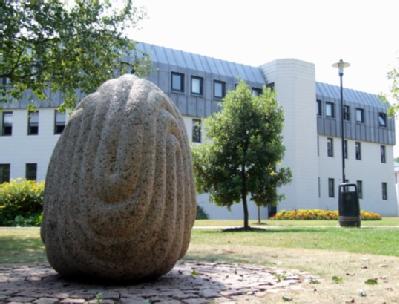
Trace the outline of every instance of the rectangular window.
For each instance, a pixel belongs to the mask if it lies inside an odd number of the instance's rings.
[[[4,111],[3,113],[2,111],[1,122],[1,126],[0,124],[1,129],[0,132],[1,136],[10,136],[12,135],[13,123],[13,112],[11,111]]]
[[[322,104],[320,99],[318,99],[316,100],[317,106],[317,115],[320,116],[322,115]]]
[[[26,165],[25,176],[27,180],[32,180],[36,181],[37,173],[37,164],[35,163],[26,163]]]
[[[358,198],[361,199],[363,198],[363,192],[362,181],[360,180],[358,180],[356,181],[357,187]]]
[[[382,185],[382,200],[387,200],[388,196],[387,198],[387,183],[383,182]]]
[[[318,197],[321,197],[321,184],[320,177],[318,177]]]
[[[327,102],[326,105],[326,117],[329,117],[334,118],[335,116],[335,107],[334,103],[330,102]]]
[[[172,91],[183,92],[184,92],[184,75],[183,73],[171,72],[171,87]]]
[[[62,134],[62,133],[65,128],[66,122],[66,116],[65,112],[60,112],[56,110],[55,109],[54,123],[54,134]]]
[[[343,116],[344,120],[348,120],[349,122],[350,118],[350,107],[348,105],[344,105],[344,106],[343,110],[344,108]]]
[[[328,189],[329,197],[335,197],[335,182],[334,178],[328,178]]]
[[[347,140],[344,140],[344,158],[347,159],[348,159],[348,151],[347,147],[348,149],[348,144]]]
[[[221,98],[225,97],[226,93],[226,83],[221,81],[215,80],[214,81],[214,97],[217,98],[221,99]]]
[[[252,88],[252,95],[255,96],[260,96],[262,93],[262,89],[258,88]]]
[[[381,145],[380,147],[381,157],[381,163],[386,163],[386,147],[385,145]]]
[[[28,114],[28,119],[27,134],[30,135],[37,135],[39,132],[39,112],[37,111],[29,111]]]
[[[355,159],[357,160],[361,160],[361,143],[359,142],[355,142]]]
[[[378,113],[378,125],[381,127],[386,127],[387,125],[387,115],[384,113]]]
[[[195,76],[191,76],[191,94],[196,95],[203,95],[203,78],[201,77]]]
[[[201,120],[199,119],[192,119],[192,142],[195,143],[201,143]]]
[[[10,164],[0,164],[0,183],[10,182]]]
[[[334,156],[333,149],[333,138],[327,138],[327,155],[328,157],[332,157]]]
[[[355,110],[356,116],[356,122],[363,123],[364,123],[364,109],[356,108],[356,112]]]

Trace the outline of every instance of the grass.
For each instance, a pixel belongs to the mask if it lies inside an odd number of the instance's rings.
[[[252,246],[282,248],[293,248],[316,249],[352,252],[357,253],[374,254],[395,256],[399,256],[399,232],[397,228],[392,228],[378,229],[374,228],[350,229],[338,229],[334,227],[329,228],[309,227],[280,227],[279,229],[265,230],[254,232],[220,232],[220,230],[195,230],[192,234],[192,243],[196,245],[207,245],[216,246],[223,245]]]
[[[262,226],[319,226],[338,226],[338,221],[334,220],[262,220],[261,223]],[[195,220],[195,226],[242,226],[242,220]],[[399,217],[385,217],[381,220],[376,220],[362,221],[362,226],[364,227],[395,226],[399,227]],[[258,225],[256,220],[250,220],[250,225]]]
[[[44,246],[40,238],[39,228],[37,227],[22,228],[6,227],[0,227],[0,263],[12,264],[13,263],[28,263],[43,262],[47,260],[44,253]]]
[[[310,223],[314,221],[279,221],[281,226],[268,229],[254,232],[223,232],[219,229],[206,230],[196,229],[192,231],[192,245],[197,246],[212,246],[216,248],[220,246],[240,246],[244,248],[248,246],[266,248],[282,248],[315,249],[371,254],[394,256],[399,256],[399,228],[389,228],[379,229],[372,227],[365,227],[361,229],[344,229],[333,227],[304,227],[305,223]],[[44,248],[39,235],[39,228],[5,228],[0,228],[0,263],[25,263],[45,261]],[[223,226],[234,225],[231,221],[225,222],[210,222],[215,225],[218,223]],[[297,226],[291,226],[292,222],[297,222]],[[319,226],[326,226],[330,224]]]
[[[399,267],[399,228],[389,228],[367,227],[360,229],[341,229],[334,227],[336,223],[330,227],[319,227],[330,225],[332,221],[325,225],[319,225],[312,227],[305,225],[314,221],[278,221],[282,226],[267,229],[257,232],[222,232],[220,228],[212,229],[193,229],[190,247],[185,259],[190,260],[217,261],[248,263],[280,268],[285,269],[297,269],[320,276],[320,284],[315,285],[305,284],[299,289],[267,294],[261,298],[251,298],[251,303],[285,303],[281,295],[292,297],[295,303],[399,303]],[[46,260],[43,246],[40,239],[39,228],[5,228],[0,228],[0,264],[10,264],[43,262]],[[239,226],[242,222],[224,222],[216,221],[211,224],[222,226]],[[366,298],[359,296],[360,289],[368,293]],[[378,284],[371,285],[364,282],[378,279]],[[392,219],[389,226],[394,224],[398,220]],[[206,226],[210,226],[210,222],[200,222]],[[333,278],[338,278],[340,284],[336,283]],[[290,226],[295,222],[297,226]]]

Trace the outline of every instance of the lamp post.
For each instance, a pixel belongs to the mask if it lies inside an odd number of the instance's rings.
[[[331,67],[338,68],[338,74],[340,78],[340,98],[341,118],[341,145],[342,165],[342,183],[346,183],[345,172],[345,167],[344,146],[344,116],[343,95],[343,82],[344,68],[346,68],[350,66],[349,62],[344,62],[341,58],[340,60],[332,65],[333,66]]]

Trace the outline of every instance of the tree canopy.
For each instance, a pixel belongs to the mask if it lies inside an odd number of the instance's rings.
[[[282,109],[278,106],[273,90],[264,87],[263,92],[260,96],[252,96],[251,90],[242,80],[234,90],[229,92],[222,102],[222,110],[213,115],[205,120],[206,131],[209,141],[193,148],[193,156],[194,170],[198,192],[209,192],[216,205],[229,206],[242,200],[244,215],[244,228],[249,228],[248,219],[247,197],[249,194],[258,206],[276,205],[282,197],[277,191],[278,187],[290,181],[291,173],[289,169],[280,166],[284,151],[283,139],[281,134],[284,120]]]
[[[394,98],[394,103],[390,109],[390,114],[394,114],[398,112],[399,110],[399,64],[397,67],[388,72],[388,78],[391,82],[391,93],[393,100]]]
[[[19,98],[27,89],[40,99],[45,99],[47,89],[62,92],[67,106],[73,106],[76,100],[76,88],[86,94],[94,91],[102,82],[115,76],[115,71],[122,73],[130,72],[133,68],[136,74],[145,73],[148,69],[149,60],[145,55],[137,54],[137,59],[130,62],[123,60],[128,52],[134,53],[135,45],[125,34],[127,28],[136,26],[139,21],[144,17],[144,13],[129,0],[118,2],[118,7],[114,7],[111,0],[76,0],[72,1],[52,0],[5,0],[0,2],[0,78],[2,82],[0,86],[0,96],[2,101]]]

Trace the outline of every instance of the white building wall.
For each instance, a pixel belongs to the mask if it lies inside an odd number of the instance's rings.
[[[27,135],[28,111],[25,109],[12,110],[13,114],[13,125],[12,136],[0,136],[0,163],[10,163],[10,179],[25,177],[25,163],[37,163],[37,181],[44,180],[45,178],[50,158],[55,145],[60,135],[54,135],[54,122],[55,108],[39,108],[39,135]]]
[[[291,168],[293,178],[290,184],[281,187],[281,192],[285,194],[286,198],[279,205],[278,209],[295,209],[300,208],[304,209],[317,208],[319,203],[318,199],[317,184],[318,169],[317,154],[317,133],[315,99],[316,94],[315,89],[315,73],[314,64],[294,59],[281,59],[266,64],[261,67],[268,83],[275,82],[275,89],[278,103],[283,107],[285,119],[283,132],[284,142],[286,150],[282,165]]]
[[[349,182],[354,183],[358,180],[362,181],[363,198],[359,200],[360,206],[362,210],[377,212],[386,216],[394,216],[398,215],[398,207],[395,188],[395,177],[393,169],[393,145],[386,145],[386,163],[381,163],[380,144],[365,142],[361,142],[361,160],[355,160],[355,141],[347,139],[348,159],[345,159],[345,175]],[[342,181],[341,139],[337,137],[333,137],[333,146],[334,152],[332,157],[327,157],[327,137],[323,136],[319,136],[319,176],[321,182],[319,204],[322,209],[338,210],[338,186]],[[328,188],[328,178],[334,178],[335,182],[335,197],[329,197]],[[388,190],[387,200],[382,200],[382,183],[386,181]]]

